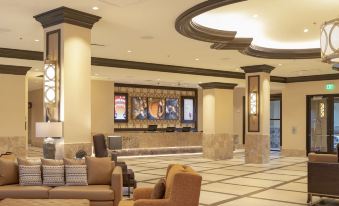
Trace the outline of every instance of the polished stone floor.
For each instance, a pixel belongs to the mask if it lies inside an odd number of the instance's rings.
[[[201,174],[203,178],[200,201],[200,205],[205,206],[243,206],[247,205],[256,206],[285,206],[306,205],[307,193],[307,167],[306,158],[296,157],[281,157],[278,152],[271,153],[271,160],[269,164],[260,165],[254,164],[244,164],[244,153],[237,153],[233,159],[220,161],[215,161],[203,158],[202,155],[173,156],[157,157],[135,158],[119,158],[127,162],[128,166],[134,170],[136,174],[136,178],[139,182],[138,187],[153,187],[155,182],[160,178],[164,176],[168,164],[177,163],[189,165]],[[333,202],[318,205],[339,205]],[[313,200],[319,200],[317,197]]]
[[[307,159],[299,157],[282,157],[279,152],[271,152],[270,164],[244,164],[244,152],[237,152],[233,159],[218,161],[203,158],[201,154],[191,155],[180,155],[147,157],[137,157],[119,158],[120,161],[125,161],[128,165],[128,167],[134,170],[138,183],[138,187],[153,187],[158,180],[165,175],[168,164],[176,163],[190,165],[201,174],[203,178],[200,201],[200,206],[243,206],[247,205],[256,206],[287,206],[306,205],[307,193]],[[29,156],[34,157],[41,156],[41,149],[37,148],[30,148]],[[339,206],[339,202],[326,200],[325,203],[320,203],[316,205]],[[315,202],[320,199],[314,198]]]

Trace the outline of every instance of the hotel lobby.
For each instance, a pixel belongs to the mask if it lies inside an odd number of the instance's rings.
[[[70,1],[64,0],[2,0],[0,30],[0,137],[0,206],[36,205],[109,206],[285,206],[312,205],[339,206],[339,76],[339,0],[300,0],[296,1],[276,0],[77,0]]]

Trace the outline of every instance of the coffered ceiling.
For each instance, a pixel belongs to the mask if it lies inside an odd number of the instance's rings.
[[[2,0],[0,10],[2,18],[0,25],[0,47],[39,51],[43,51],[43,30],[40,24],[34,20],[33,16],[58,7],[64,6],[101,16],[103,18],[92,28],[92,56],[106,58],[191,67],[239,72],[241,66],[260,64],[267,64],[277,67],[271,75],[285,77],[335,73],[328,64],[322,63],[320,59],[296,60],[279,60],[258,58],[244,55],[235,50],[212,50],[209,43],[194,40],[181,35],[175,30],[175,20],[183,12],[204,0],[74,0],[29,0]],[[316,0],[301,0],[295,1],[273,0],[250,0],[213,11],[208,15],[222,15],[231,12],[235,15],[245,15],[252,21],[253,15],[259,15],[254,19],[263,26],[259,31],[266,35],[265,38],[279,43],[281,48],[293,42],[303,45],[307,42],[312,42],[312,46],[318,45],[320,23],[328,18],[333,18],[339,15],[339,4],[337,0],[324,0],[320,2]],[[200,82],[215,81],[219,80],[225,82],[240,82],[244,80],[233,80],[225,78],[209,77],[152,72],[93,66],[93,78],[110,79],[125,81],[146,83],[152,81],[155,85],[158,81],[168,85],[180,83],[196,85]],[[242,35],[247,36],[246,32],[252,34],[252,29],[248,29],[248,25],[240,23],[235,25]],[[220,18],[220,25],[227,28],[227,22]],[[40,69],[39,63],[34,63],[33,69]],[[0,63],[5,64],[4,58],[0,58]],[[35,61],[25,61],[30,64]],[[310,30],[304,33],[305,28]],[[95,11],[93,7],[99,8]]]

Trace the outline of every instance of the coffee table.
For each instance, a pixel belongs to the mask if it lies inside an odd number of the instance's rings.
[[[0,205],[3,206],[50,206],[60,206],[64,205],[71,206],[90,206],[90,204],[89,200],[83,199],[4,199],[4,200],[0,202]]]

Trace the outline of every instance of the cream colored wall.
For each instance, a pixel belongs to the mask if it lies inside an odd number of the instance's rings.
[[[235,88],[234,91],[233,107],[234,107],[233,117],[234,127],[234,134],[238,136],[239,144],[242,144],[243,140],[243,98],[245,95],[245,88]]]
[[[27,136],[26,121],[28,113],[27,104],[27,84],[26,77],[22,75],[14,75],[0,74],[0,95],[1,99],[0,104],[0,153],[11,152],[20,157],[25,157],[27,154]]]
[[[62,44],[61,51],[62,73],[61,112],[61,119],[64,120],[64,137],[65,143],[91,143],[91,64],[91,49],[90,45],[91,41],[91,30],[86,28],[81,27],[68,24],[61,24],[61,40]]]
[[[98,81],[92,80],[91,93],[91,107],[92,119],[91,123],[92,127],[92,134],[102,133],[107,134],[112,134],[114,131],[114,82],[110,81]]]
[[[339,93],[339,80],[332,80],[330,81],[319,81],[300,83],[292,83],[286,84],[285,88],[283,91],[283,108],[282,112],[283,122],[283,134],[282,138],[283,143],[282,148],[284,150],[295,151],[305,155],[306,147],[306,95],[328,94],[333,93]],[[336,85],[335,90],[328,92],[330,91],[325,90],[325,84],[332,83]],[[295,128],[295,133],[292,132],[293,128]]]
[[[25,100],[26,96],[25,91],[26,91],[25,86],[25,76],[19,75],[14,75],[0,74],[0,95],[1,99],[0,104],[0,137],[4,137],[25,136],[26,134],[25,126],[25,122],[27,106],[27,101]]]
[[[37,89],[39,90],[34,90],[29,92],[28,95],[28,101],[32,103],[32,107],[30,110],[30,118],[28,124],[30,124],[29,138],[32,140],[30,141],[32,146],[36,146],[41,147],[43,142],[43,138],[36,137],[35,134],[35,128],[36,122],[42,122],[43,120],[43,90],[41,89]]]
[[[205,134],[222,134],[226,133],[229,134],[233,134],[233,90],[217,89],[208,89],[203,91],[203,126]]]

